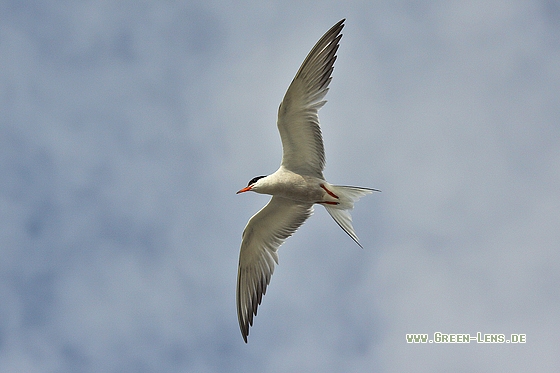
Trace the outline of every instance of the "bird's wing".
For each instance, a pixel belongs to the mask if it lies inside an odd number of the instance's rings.
[[[246,343],[249,332],[249,327],[253,322],[253,315],[257,315],[257,308],[261,301],[274,270],[274,265],[278,263],[277,251],[279,246],[301,226],[312,213],[312,204],[301,203],[281,197],[273,196],[267,205],[254,215],[249,221],[243,232],[240,252],[236,295],[238,319],[242,335]]]
[[[327,93],[340,40],[342,36],[340,32],[344,26],[343,19],[326,32],[313,48],[307,56],[289,87],[279,108],[277,123],[283,146],[283,153],[282,164],[286,169],[300,174],[321,177],[325,162],[324,148],[318,115],[318,110],[327,102],[323,99]]]

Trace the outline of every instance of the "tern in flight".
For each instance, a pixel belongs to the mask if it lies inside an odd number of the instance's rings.
[[[344,231],[361,247],[358,238],[353,229],[350,211],[357,200],[377,189],[332,185],[324,179],[323,172],[325,161],[323,141],[317,111],[327,102],[323,99],[327,93],[345,19],[337,23],[321,37],[305,59],[290,85],[279,108],[277,122],[283,148],[283,154],[280,168],[271,175],[254,177],[239,193],[250,191],[273,196],[268,204],[250,218],[242,234],[238,271],[236,296],[238,319],[243,339],[246,343],[249,330],[270,280],[278,260],[277,251],[280,245],[300,227],[312,213],[314,204],[321,204]]]

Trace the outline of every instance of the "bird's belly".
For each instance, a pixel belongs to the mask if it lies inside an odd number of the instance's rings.
[[[314,179],[298,175],[297,177],[290,178],[285,184],[281,186],[278,195],[290,199],[302,202],[315,203],[323,201],[324,191],[320,186],[320,182]]]
[[[323,194],[321,188],[301,188],[293,187],[288,190],[285,190],[282,194],[283,197],[301,202],[305,202],[316,203],[322,200],[322,196]]]

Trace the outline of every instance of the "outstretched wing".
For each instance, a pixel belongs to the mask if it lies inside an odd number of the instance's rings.
[[[312,204],[301,203],[274,195],[267,205],[254,215],[249,221],[243,233],[239,261],[236,297],[238,318],[242,335],[246,343],[250,327],[253,322],[253,315],[257,315],[257,309],[260,304],[274,270],[274,265],[278,263],[277,251],[279,246],[301,226],[312,213]]]
[[[307,56],[289,87],[279,108],[277,123],[283,146],[283,153],[282,164],[286,169],[300,174],[321,177],[325,162],[324,148],[318,115],[318,110],[327,102],[323,100],[327,93],[340,40],[342,36],[341,31],[344,26],[345,18],[336,24],[328,31],[323,36],[316,44]]]

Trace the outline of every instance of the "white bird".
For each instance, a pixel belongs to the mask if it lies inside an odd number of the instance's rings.
[[[270,202],[250,219],[243,232],[239,261],[236,296],[238,319],[242,335],[245,342],[261,301],[278,260],[277,251],[280,245],[300,227],[313,212],[313,204],[322,204],[342,229],[361,247],[353,228],[351,216],[349,212],[353,207],[354,202],[363,196],[377,190],[367,188],[332,185],[325,181],[322,173],[325,163],[324,146],[317,112],[326,102],[324,98],[327,93],[345,19],[343,19],[326,32],[309,53],[290,85],[279,108],[277,123],[283,147],[283,157],[279,169],[271,175],[254,177],[239,193],[250,191],[272,195]]]

